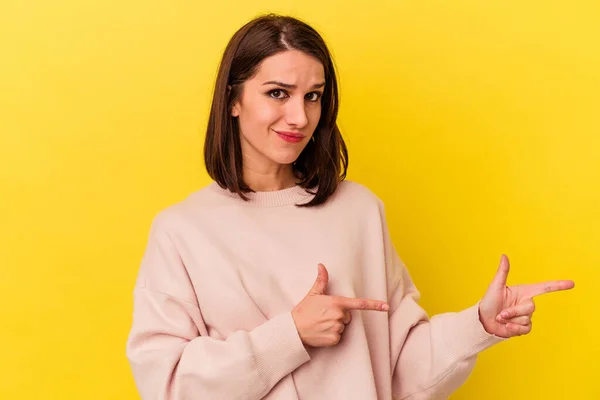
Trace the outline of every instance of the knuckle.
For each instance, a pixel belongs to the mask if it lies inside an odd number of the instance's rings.
[[[515,326],[515,332],[516,332],[518,336],[520,336],[524,334],[524,327],[519,325],[517,326]]]
[[[521,336],[525,334],[525,329],[522,327],[520,327],[516,329],[518,336]]]
[[[333,334],[330,339],[330,345],[333,346],[337,345],[340,341],[341,339],[341,335],[339,334]]]
[[[519,327],[519,335],[526,335],[530,333],[532,328],[532,326],[530,322],[529,324],[525,325]]]
[[[330,297],[328,298],[329,302],[328,303],[330,307],[335,308],[342,309],[344,306],[342,299],[341,299],[334,297]]]

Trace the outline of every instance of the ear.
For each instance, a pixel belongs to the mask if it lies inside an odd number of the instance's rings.
[[[231,115],[234,117],[238,117],[239,115],[239,101],[237,101],[233,106],[232,108]],[[230,86],[232,85],[228,85],[227,88],[228,96],[230,95],[232,87]]]
[[[238,117],[239,115],[239,102],[237,102],[233,105],[231,113],[232,117]]]

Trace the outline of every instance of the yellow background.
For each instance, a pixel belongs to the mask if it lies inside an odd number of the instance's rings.
[[[322,1],[236,1],[224,2],[136,0],[0,1],[0,303],[0,399],[137,399],[124,352],[132,311],[131,290],[154,213],[206,184],[201,149],[214,76],[221,53],[232,33],[250,18],[264,11],[286,12],[304,18],[321,32],[330,45],[340,72],[342,103],[340,124],[351,151],[349,178],[367,185],[385,201],[393,238],[423,294],[423,304],[430,313],[459,310],[478,300],[493,276],[503,251],[512,261],[510,284],[560,278],[575,279],[576,290],[539,297],[532,335],[511,340],[483,353],[472,377],[451,399],[599,399],[600,272],[600,7],[596,1]]]

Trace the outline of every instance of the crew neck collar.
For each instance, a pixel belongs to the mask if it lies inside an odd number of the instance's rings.
[[[245,201],[236,193],[224,188],[220,187],[214,180],[209,186],[211,190],[215,191],[219,194],[240,202],[240,203],[262,207],[272,207],[287,206],[307,203],[315,196],[309,193],[302,187],[298,185],[283,189],[272,191],[258,191],[245,193],[245,195],[249,200]]]

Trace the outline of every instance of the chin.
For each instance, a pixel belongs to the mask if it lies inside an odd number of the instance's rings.
[[[282,152],[278,154],[275,154],[270,157],[272,161],[278,164],[284,165],[288,165],[294,163],[298,158],[301,152],[297,152],[295,151],[293,152]]]

